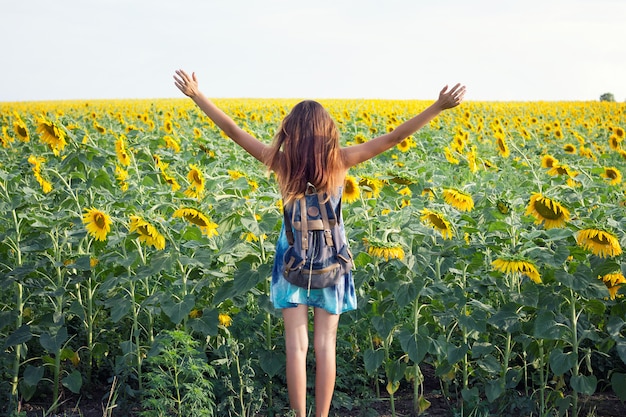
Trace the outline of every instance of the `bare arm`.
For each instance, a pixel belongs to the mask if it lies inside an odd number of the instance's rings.
[[[342,154],[345,166],[347,168],[351,167],[374,157],[396,145],[423,127],[429,122],[443,111],[458,106],[461,102],[466,90],[465,86],[458,84],[448,91],[447,85],[440,91],[438,100],[422,112],[407,121],[403,123],[391,132],[373,139],[365,143],[348,147],[342,149]]]
[[[206,115],[229,137],[259,161],[266,163],[264,157],[267,153],[269,146],[265,144],[239,127],[233,120],[220,109],[199,90],[198,84],[195,72],[190,77],[184,70],[177,70],[174,76],[175,84],[184,94],[191,98]]]

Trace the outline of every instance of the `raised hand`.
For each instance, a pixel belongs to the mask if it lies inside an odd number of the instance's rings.
[[[199,92],[198,82],[194,71],[190,77],[184,70],[179,70],[174,71],[177,73],[173,76],[175,81],[174,83],[179,90],[184,94],[189,97],[194,98]]]
[[[466,87],[461,85],[459,82],[453,88],[448,91],[448,87],[447,85],[440,91],[439,96],[437,103],[441,110],[449,109],[458,106],[462,101],[466,91]]]

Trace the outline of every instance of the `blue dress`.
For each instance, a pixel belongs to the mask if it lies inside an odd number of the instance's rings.
[[[270,294],[271,300],[275,308],[279,309],[295,307],[302,304],[314,307],[322,308],[332,314],[339,314],[356,309],[357,303],[354,281],[351,272],[344,275],[344,279],[338,284],[327,288],[309,290],[289,283],[283,276],[282,272],[284,264],[283,256],[288,247],[288,243],[285,231],[285,224],[283,223],[277,243],[274,261]],[[332,207],[336,210],[341,199],[341,195],[331,198]],[[341,233],[345,234],[343,223],[341,221]]]

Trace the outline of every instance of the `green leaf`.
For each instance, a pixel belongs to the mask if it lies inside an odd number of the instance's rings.
[[[260,364],[263,371],[271,378],[279,374],[284,367],[285,359],[285,355],[281,352],[273,350],[265,350],[260,353]]]
[[[62,385],[64,386],[77,395],[79,393],[82,386],[82,378],[81,374],[78,370],[74,370],[69,375],[62,379]]]
[[[112,323],[116,323],[129,314],[131,310],[132,304],[131,300],[124,297],[118,297],[120,298],[111,299],[106,302],[106,305],[111,307],[110,315]]]
[[[451,344],[448,346],[447,353],[447,360],[451,365],[456,363],[462,360],[469,349],[467,344],[464,344],[458,347]]]
[[[476,404],[479,398],[479,391],[477,387],[474,387],[470,389],[465,388],[461,390],[462,397],[467,403],[472,404]]]
[[[611,383],[613,391],[615,392],[622,402],[626,401],[626,374],[622,373],[614,372],[611,377]]]
[[[40,339],[40,344],[46,351],[51,353],[58,352],[62,349],[63,345],[67,339],[68,335],[67,328],[63,326],[58,330],[56,334],[52,335],[48,332],[41,334]]]
[[[618,354],[622,361],[626,364],[626,340],[622,339],[621,339],[617,341],[616,345],[616,349]]]
[[[482,369],[488,372],[488,373],[497,375],[502,369],[502,365],[493,355],[489,354],[482,358],[477,360],[477,365]]]
[[[23,379],[24,383],[32,387],[36,387],[39,382],[44,376],[44,367],[42,366],[36,367],[29,365],[24,369]]]
[[[621,337],[621,332],[622,328],[626,325],[626,322],[620,317],[613,315],[609,316],[609,321],[607,325],[607,331],[611,337],[615,339],[615,340],[619,340],[622,336]]]
[[[517,306],[509,304],[505,306],[495,314],[489,318],[488,322],[495,327],[506,332],[512,333],[519,327],[520,323],[520,316],[517,312]]]
[[[393,330],[396,324],[394,319],[387,315],[381,316],[374,316],[372,319],[372,324],[382,339],[386,339]]]
[[[8,336],[4,344],[4,348],[17,345],[28,342],[33,336],[28,325],[24,324],[22,326]]]
[[[574,367],[577,359],[576,355],[572,352],[564,353],[561,348],[550,351],[549,359],[550,367],[555,375],[563,375]]]
[[[533,336],[539,339],[556,340],[562,338],[565,330],[555,319],[554,313],[550,311],[544,310],[539,312],[535,320]]]
[[[385,357],[385,353],[384,350],[380,349],[375,350],[371,349],[367,349],[364,354],[364,366],[366,371],[368,375],[373,375],[377,370],[383,362]]]
[[[570,381],[570,384],[573,389],[579,393],[586,395],[591,395],[595,393],[597,386],[597,378],[593,375],[580,375],[576,376],[573,376]]]
[[[505,389],[505,383],[500,379],[495,380],[490,380],[486,382],[485,389],[485,393],[489,402],[492,403],[497,399],[504,393]]]
[[[404,307],[415,301],[419,294],[417,289],[415,285],[411,282],[407,283],[401,283],[394,291],[395,300],[400,308]]]
[[[394,386],[402,380],[404,376],[407,366],[407,362],[403,361],[390,361],[386,364],[385,369],[386,375],[388,379]]]
[[[183,299],[178,302],[171,298],[167,298],[166,301],[161,304],[161,309],[170,319],[176,325],[182,322],[189,314],[193,308],[195,304],[195,296],[192,294],[187,294]]]
[[[402,349],[414,363],[419,364],[423,359],[428,351],[430,344],[429,340],[425,337],[419,334],[416,334],[407,329],[403,329],[399,332],[398,336]]]
[[[217,309],[208,308],[203,310],[202,317],[192,319],[189,321],[189,325],[193,330],[201,333],[205,336],[213,336],[217,335],[218,331],[218,317],[219,313]]]

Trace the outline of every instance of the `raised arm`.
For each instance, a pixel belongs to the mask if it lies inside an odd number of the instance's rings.
[[[177,70],[174,75],[175,85],[186,95],[191,98],[206,115],[229,137],[254,157],[265,164],[264,157],[267,153],[269,146],[265,144],[239,127],[233,120],[220,109],[199,90],[197,78],[194,71],[190,77],[184,70]]]
[[[392,131],[362,144],[355,145],[341,149],[344,163],[347,168],[351,167],[367,160],[391,148],[420,129],[443,111],[457,106],[461,103],[467,87],[456,84],[450,91],[446,85],[440,92],[438,100],[422,112],[400,125]]]

